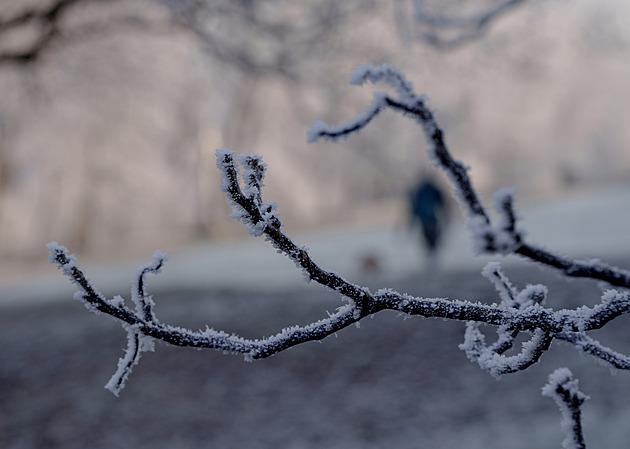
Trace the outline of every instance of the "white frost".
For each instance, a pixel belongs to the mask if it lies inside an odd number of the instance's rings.
[[[316,120],[307,132],[307,142],[312,143],[323,137],[334,141],[340,137],[345,137],[352,132],[357,132],[366,126],[386,105],[386,100],[388,97],[388,93],[383,91],[374,92],[372,102],[360,113],[354,118],[336,125],[327,125],[320,120]]]
[[[584,401],[590,398],[578,389],[578,379],[574,379],[571,371],[567,368],[559,368],[549,375],[548,382],[542,389],[542,394],[553,399],[558,406],[562,414],[561,427],[566,436],[562,443],[563,449],[580,449],[584,446],[579,444],[575,429],[580,423],[576,422],[575,413]]]
[[[361,86],[367,82],[376,83],[380,81],[384,81],[397,91],[400,101],[411,104],[418,98],[414,93],[413,84],[407,80],[404,74],[395,67],[389,64],[384,64],[376,66],[370,63],[362,63],[357,68],[352,71],[349,82],[352,85],[356,85]]]

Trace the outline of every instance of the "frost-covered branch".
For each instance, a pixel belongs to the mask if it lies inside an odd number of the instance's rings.
[[[582,333],[558,333],[555,338],[566,341],[575,345],[575,347],[591,355],[599,358],[618,369],[630,370],[630,357],[624,355],[604,346],[597,341]]]
[[[497,326],[497,332],[498,338],[494,344],[486,347],[485,338],[479,328],[479,323],[471,321],[466,325],[465,341],[459,348],[465,351],[469,359],[477,363],[494,376],[515,372],[525,369],[538,361],[541,356],[549,347],[553,339],[552,335],[540,329],[535,330],[530,340],[523,344],[521,352],[517,355],[508,357],[503,354],[511,349],[520,331],[509,325]],[[522,309],[542,303],[547,295],[547,287],[540,285],[528,285],[526,289],[520,292],[513,286],[502,270],[498,263],[489,263],[481,273],[493,283],[501,299],[501,305],[518,309]]]
[[[588,331],[600,328],[613,319],[630,311],[630,295],[612,290],[603,295],[601,303],[593,307],[555,311],[541,305],[547,294],[545,286],[531,285],[520,291],[513,286],[498,264],[489,264],[482,273],[495,285],[501,304],[487,304],[454,299],[415,297],[384,288],[372,294],[369,289],[350,283],[335,273],[324,270],[310,256],[306,248],[297,244],[283,231],[276,204],[263,200],[262,191],[266,167],[259,155],[239,154],[225,150],[217,150],[217,163],[223,182],[221,188],[234,208],[231,216],[243,222],[253,236],[265,236],[277,250],[291,259],[301,269],[307,281],[314,281],[343,295],[348,302],[330,316],[311,324],[286,328],[275,335],[255,341],[209,328],[197,331],[160,323],[153,310],[154,302],[147,292],[145,276],[149,273],[158,273],[166,261],[166,255],[158,251],[153,255],[153,261],[139,268],[134,279],[131,296],[135,309],[129,309],[120,295],[108,301],[91,283],[77,264],[77,258],[69,254],[66,248],[53,242],[48,245],[51,260],[80,288],[75,298],[82,300],[90,311],[107,313],[121,321],[128,335],[128,345],[125,356],[120,360],[118,369],[108,386],[115,394],[119,392],[141,353],[152,349],[152,339],[158,339],[174,345],[213,349],[243,355],[249,360],[267,357],[304,342],[321,339],[381,310],[395,310],[406,314],[468,321],[465,343],[460,346],[470,358],[495,375],[523,370],[538,360],[556,337],[571,342],[584,351],[620,367],[620,356],[585,335]],[[520,331],[533,335],[519,355],[505,356]],[[498,341],[490,346],[485,346],[485,338],[479,328],[479,323],[497,326]]]
[[[248,359],[264,358],[306,341],[319,340],[381,310],[396,310],[406,314],[468,321],[465,341],[461,346],[469,358],[496,376],[524,369],[537,361],[556,338],[572,343],[578,348],[619,368],[629,368],[628,358],[605,347],[586,335],[588,331],[600,328],[613,319],[630,311],[630,296],[613,290],[605,292],[600,303],[594,307],[555,311],[542,305],[547,293],[545,286],[531,285],[520,291],[513,286],[497,264],[489,264],[483,273],[494,285],[500,298],[500,304],[486,304],[454,299],[412,297],[386,288],[373,293],[369,289],[350,283],[335,273],[325,270],[314,261],[306,248],[295,243],[283,230],[276,204],[262,198],[266,167],[260,156],[218,149],[216,162],[223,181],[221,188],[234,208],[232,217],[243,222],[252,236],[265,236],[277,250],[291,259],[302,271],[307,281],[314,281],[343,295],[347,301],[335,314],[311,324],[284,329],[274,336],[252,340],[210,329],[194,331],[161,323],[155,315],[152,300],[146,290],[146,274],[159,272],[166,260],[164,253],[156,252],[153,262],[143,266],[136,273],[131,294],[132,310],[119,295],[109,301],[93,286],[65,248],[55,243],[49,244],[50,257],[80,289],[76,296],[92,311],[106,313],[120,320],[128,334],[128,348],[110,385],[118,392],[142,352],[151,348],[148,338],[161,340],[175,345],[214,349],[243,355]],[[445,145],[442,132],[422,97],[415,94],[412,86],[400,72],[391,66],[362,65],[354,71],[351,80],[354,85],[383,80],[396,90],[398,97],[392,98],[386,93],[377,93],[369,108],[355,119],[334,127],[318,122],[309,130],[309,141],[323,137],[334,138],[350,134],[361,129],[384,108],[389,107],[413,116],[421,123],[431,145],[430,155],[450,178],[469,217],[470,227],[478,246],[488,252],[520,252],[525,246],[516,220],[512,190],[502,189],[495,196],[495,205],[500,217],[498,225],[492,223],[471,183],[464,165],[453,158]],[[528,332],[531,336],[518,355],[506,355],[520,332]],[[498,339],[487,346],[479,323],[497,326]],[[611,268],[615,274],[624,277],[624,273]]]
[[[559,368],[550,375],[548,383],[542,388],[542,394],[553,399],[558,406],[562,415],[561,426],[566,436],[562,443],[563,449],[585,449],[586,445],[584,440],[581,423],[581,406],[589,397],[583,393],[578,388],[578,380],[573,378],[571,371],[566,368]]]
[[[446,144],[443,131],[428,106],[424,97],[416,94],[412,85],[400,71],[388,64],[377,66],[362,63],[351,75],[350,84],[361,85],[367,82],[384,82],[396,91],[396,97],[386,92],[376,92],[370,105],[362,112],[354,118],[337,125],[328,125],[317,119],[307,133],[307,138],[310,143],[322,138],[334,141],[340,137],[347,137],[361,130],[384,109],[388,108],[414,119],[421,125],[429,145],[428,154],[433,163],[444,172],[452,183],[455,193],[467,215],[475,251],[480,254],[515,254],[557,269],[563,272],[566,276],[591,278],[604,281],[613,286],[630,288],[630,272],[595,260],[584,261],[571,259],[548,251],[526,242],[519,228],[514,207],[514,190],[502,188],[494,195],[494,206],[500,218],[498,224],[493,224],[489,215],[480,200],[468,175],[468,168],[461,162],[453,158]]]
[[[305,326],[294,326],[281,330],[278,334],[258,340],[247,339],[210,328],[196,331],[161,323],[155,316],[150,298],[144,289],[144,275],[149,272],[157,272],[167,259],[163,253],[156,252],[153,262],[142,267],[137,271],[132,294],[135,310],[127,307],[123,298],[117,295],[109,301],[94,287],[77,264],[76,257],[68,253],[67,249],[53,242],[48,245],[50,259],[80,288],[74,298],[82,300],[89,311],[106,313],[121,321],[128,335],[128,347],[116,373],[107,386],[117,395],[142,352],[153,349],[152,338],[178,346],[214,349],[225,352],[243,354],[247,360],[264,358],[305,342],[322,339],[381,310],[395,310],[406,314],[469,321],[464,343],[462,347],[470,358],[495,375],[509,373],[525,369],[535,363],[548,348],[555,337],[573,343],[576,347],[609,363],[618,368],[629,369],[630,364],[622,364],[623,357],[586,336],[585,332],[600,328],[615,318],[630,312],[630,295],[609,291],[603,297],[601,303],[592,308],[584,307],[574,310],[554,310],[542,307],[539,303],[546,293],[542,286],[530,286],[518,293],[494,264],[485,273],[494,272],[493,282],[503,282],[500,293],[503,298],[502,305],[438,298],[419,298],[382,288],[373,295],[368,290],[349,283],[333,273],[322,270],[310,258],[306,250],[299,247],[273,225],[254,223],[251,229],[261,229],[276,247],[294,260],[312,280],[344,294],[350,300],[329,317]],[[498,326],[499,340],[494,346],[486,347],[477,322]],[[532,339],[524,345],[520,355],[509,357],[503,355],[511,346],[516,335],[523,331],[531,333]],[[220,160],[231,159],[230,153],[220,152]],[[243,196],[238,200],[250,207],[249,198]],[[255,220],[250,216],[246,219],[251,223]],[[272,218],[271,223],[277,223],[277,218]]]
[[[528,285],[521,289],[512,284],[497,262],[488,264],[482,273],[495,288],[500,302],[475,302],[457,299],[415,297],[386,288],[373,292],[321,267],[312,259],[307,248],[297,244],[285,232],[275,203],[262,199],[266,166],[260,156],[217,149],[217,164],[222,180],[221,188],[233,208],[232,217],[242,222],[253,237],[264,236],[278,252],[291,259],[302,272],[307,282],[313,281],[341,294],[346,301],[333,314],[310,324],[288,327],[271,336],[253,340],[208,327],[196,331],[163,323],[156,316],[153,299],[147,292],[145,275],[159,273],[167,259],[164,253],[156,251],[151,262],[140,267],[134,276],[129,306],[121,295],[108,299],[95,288],[66,248],[54,242],[48,244],[49,258],[78,288],[75,298],[81,300],[91,312],[107,314],[120,321],[127,334],[127,348],[106,388],[118,395],[143,352],[153,351],[155,339],[177,346],[213,349],[244,356],[246,360],[265,358],[302,343],[322,339],[380,311],[388,310],[430,318],[442,318],[467,322],[464,342],[459,346],[470,359],[495,376],[524,370],[538,361],[556,339],[571,343],[577,348],[619,369],[630,369],[630,358],[604,346],[587,334],[630,312],[630,295],[627,291],[607,290],[595,306],[556,310],[546,306],[547,288],[542,285]],[[517,254],[556,268],[565,264],[564,274],[602,280],[612,285],[630,287],[630,277],[628,272],[596,262],[578,262],[543,251],[525,243],[514,206],[514,191],[502,188],[495,195],[493,204],[500,218],[494,224],[477,195],[463,163],[453,158],[445,143],[442,131],[422,97],[417,95],[403,74],[391,66],[362,65],[351,75],[352,84],[385,81],[397,92],[395,98],[384,92],[376,93],[370,106],[355,118],[339,125],[329,126],[318,120],[307,134],[310,142],[322,137],[334,139],[359,131],[386,107],[414,117],[422,126],[430,146],[429,153],[434,163],[447,174],[468,217],[472,237],[479,252]],[[586,396],[580,393],[567,368],[553,374],[543,393],[557,399],[565,419],[563,425],[572,432],[565,442],[565,448],[584,448],[579,425],[579,409]],[[495,342],[487,344],[481,324],[496,327],[497,337]],[[518,353],[510,355],[517,337],[523,332],[529,335]]]
[[[234,158],[235,152],[226,150],[217,150],[217,166],[220,170],[223,183],[220,189],[226,193],[228,201],[235,206],[231,216],[236,219],[243,222],[252,236],[260,236],[264,234],[276,249],[290,258],[302,271],[306,279],[315,281],[331,289],[339,292],[353,301],[359,310],[366,305],[370,296],[369,290],[350,283],[335,273],[324,270],[312,260],[306,248],[295,244],[281,229],[281,224],[275,203],[262,200],[261,192],[262,182],[264,178],[265,165],[259,155],[243,154],[238,157],[240,165],[245,169],[243,174],[245,186],[241,189],[238,167]]]

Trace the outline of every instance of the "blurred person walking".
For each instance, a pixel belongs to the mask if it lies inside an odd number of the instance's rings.
[[[418,183],[411,191],[409,195],[410,219],[410,225],[413,227],[420,225],[422,238],[428,258],[428,268],[434,268],[437,264],[437,255],[448,220],[447,207],[444,195],[438,185],[430,175],[424,174]]]

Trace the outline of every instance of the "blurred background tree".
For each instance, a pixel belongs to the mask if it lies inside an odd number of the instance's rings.
[[[192,243],[200,239],[230,237],[243,231],[228,220],[214,164],[214,149],[223,146],[262,154],[270,167],[268,197],[277,199],[289,228],[403,218],[402,197],[427,161],[423,158],[424,138],[412,124],[389,117],[348,143],[350,152],[308,147],[303,134],[316,116],[334,123],[365,105],[365,92],[345,88],[340,82],[358,62],[392,62],[415,80],[417,90],[430,93],[439,120],[445,125],[453,152],[474,166],[472,175],[481,191],[502,183],[518,187],[519,198],[546,195],[568,188],[630,182],[630,130],[625,123],[630,111],[629,75],[630,5],[620,0],[449,1],[391,0],[350,1],[318,0],[295,2],[285,0],[1,0],[0,21],[0,253],[41,258],[44,243],[56,238],[82,254],[129,253]]]

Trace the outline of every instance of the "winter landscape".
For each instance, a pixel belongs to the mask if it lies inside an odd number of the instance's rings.
[[[176,1],[129,0],[116,5],[88,0],[6,1],[0,20],[0,413],[0,448],[494,448],[626,448],[630,439],[627,387],[630,383],[630,255],[630,182],[627,83],[630,30],[623,18],[630,10],[623,2],[608,0],[599,5],[558,0],[400,1],[375,0],[337,4],[334,0]]]

